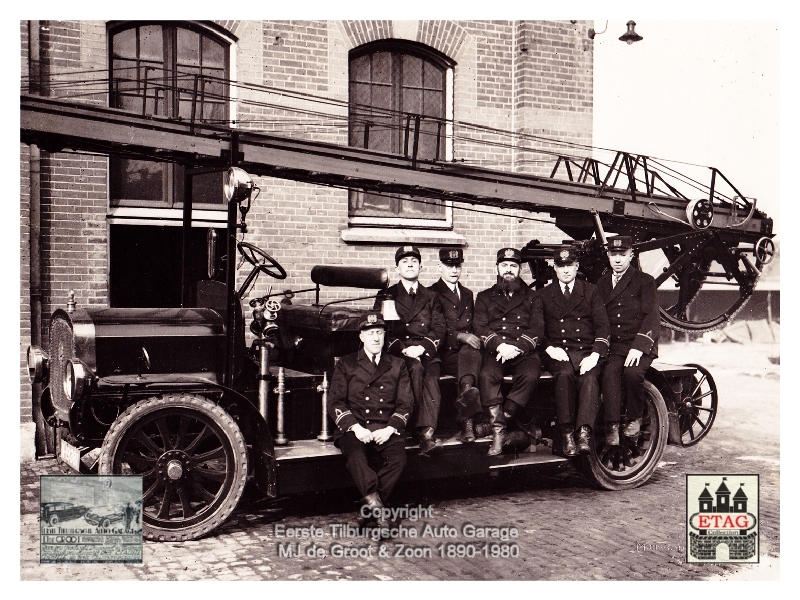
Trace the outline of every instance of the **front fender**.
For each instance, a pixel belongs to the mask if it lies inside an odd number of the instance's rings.
[[[273,498],[277,495],[276,476],[276,464],[273,440],[268,425],[257,409],[246,397],[234,392],[234,394],[226,394],[220,404],[237,422],[248,445],[250,463],[253,467],[252,474],[257,487],[266,497]]]

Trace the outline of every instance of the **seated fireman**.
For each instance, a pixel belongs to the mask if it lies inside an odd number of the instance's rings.
[[[540,373],[540,359],[536,351],[537,345],[543,334],[542,311],[536,308],[536,294],[519,278],[521,257],[518,249],[504,248],[497,252],[497,266],[498,282],[492,287],[479,293],[475,303],[474,331],[482,339],[484,346],[479,385],[482,404],[488,409],[493,433],[492,443],[488,455],[501,455],[506,434],[506,422],[513,417],[527,404]],[[504,374],[513,374],[512,387],[505,402],[501,390]]]
[[[555,280],[538,294],[544,314],[545,338],[544,350],[548,357],[547,366],[554,378],[554,392],[558,421],[562,429],[562,442],[564,455],[570,456],[590,451],[590,437],[599,409],[600,368],[597,361],[608,352],[609,323],[602,297],[595,285],[576,279],[579,265],[575,248],[555,249],[554,256]],[[578,444],[576,448],[574,436],[576,422],[578,429]]]
[[[616,236],[608,240],[607,250],[611,270],[603,275],[597,283],[605,304],[611,328],[609,355],[603,370],[602,386],[606,431],[606,445],[618,445],[623,394],[626,400],[626,417],[622,429],[624,436],[635,438],[640,432],[642,413],[645,375],[653,360],[657,357],[660,318],[655,279],[630,265],[633,258],[632,240],[629,236]]]
[[[458,422],[461,427],[460,440],[466,443],[475,441],[473,417],[482,411],[479,392],[476,386],[482,360],[480,339],[473,332],[474,299],[472,291],[462,285],[459,281],[462,272],[463,250],[459,248],[455,249],[442,248],[439,252],[441,267],[441,278],[428,288],[438,293],[448,331],[438,349],[442,362],[442,373],[456,377],[458,385],[458,396],[455,402]]]
[[[411,385],[415,403],[414,412],[414,422],[419,443],[419,456],[427,457],[439,453],[443,448],[442,441],[434,438],[441,402],[439,384],[441,364],[437,351],[441,340],[446,334],[446,325],[439,300],[436,294],[418,282],[421,269],[421,255],[419,249],[413,246],[402,246],[396,251],[395,260],[400,281],[387,289],[386,293],[395,300],[395,308],[401,320],[389,323],[387,334],[388,352],[405,359],[411,380]],[[378,301],[375,308],[380,308]]]
[[[413,408],[413,399],[408,371],[404,361],[385,352],[384,345],[386,325],[379,315],[369,314],[360,324],[360,336],[363,348],[338,360],[332,376],[329,394],[329,414],[336,424],[335,443],[345,456],[347,468],[353,478],[365,504],[373,509],[384,507],[406,466],[404,430]]]

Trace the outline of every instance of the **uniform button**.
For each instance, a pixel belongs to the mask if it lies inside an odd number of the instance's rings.
[[[381,402],[385,401],[383,399],[379,399],[380,403]]]
[[[406,336],[406,339],[410,339],[410,336]]]
[[[580,329],[576,329],[576,332],[580,332]]]
[[[380,414],[382,414],[382,411],[380,410],[377,412]]]
[[[502,336],[502,339],[506,339],[506,337],[504,336]]]
[[[565,332],[564,328],[563,330],[562,328],[562,333]]]
[[[367,396],[365,398],[365,400],[369,401],[367,400],[371,399]]]
[[[563,343],[565,344],[568,342],[565,340],[563,340]]]
[[[385,387],[382,385],[381,384],[380,389],[383,389]]]
[[[564,319],[561,319],[560,322],[563,323],[564,321]]]
[[[370,412],[368,408],[367,410],[366,408],[365,413],[369,413]]]
[[[504,327],[503,325],[502,329],[506,329],[505,325]]]
[[[621,328],[621,325],[617,325],[618,328]]]
[[[519,316],[516,318],[520,319],[521,317],[521,315],[517,315]]]
[[[519,327],[515,328],[518,330],[521,328]]]
[[[621,317],[621,314],[618,314],[617,316],[618,318]]]
[[[580,317],[578,317],[577,320],[580,321]]]
[[[406,323],[406,326],[410,326],[410,323]]]

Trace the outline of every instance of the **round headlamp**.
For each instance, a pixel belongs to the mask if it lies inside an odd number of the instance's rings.
[[[240,201],[246,199],[251,194],[254,184],[250,175],[242,169],[237,167],[230,167],[224,176],[223,183],[223,193],[226,201]]]
[[[69,400],[74,401],[81,399],[87,393],[90,388],[92,376],[91,373],[81,361],[72,357],[65,363],[64,372],[63,388],[65,395]]]
[[[37,346],[30,346],[27,351],[27,363],[28,373],[32,383],[39,383],[43,381],[48,374],[49,364],[49,359],[47,355],[42,349]]]

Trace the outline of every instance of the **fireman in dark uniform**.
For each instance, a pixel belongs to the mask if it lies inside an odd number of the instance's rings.
[[[600,374],[599,359],[607,354],[609,346],[609,322],[601,296],[595,285],[576,279],[578,264],[576,251],[572,248],[554,250],[554,266],[557,279],[538,293],[544,313],[546,343],[543,348],[548,356],[547,366],[554,378],[554,391],[558,420],[562,428],[562,442],[564,454],[570,456],[590,451],[589,441],[599,408]],[[578,444],[576,448],[574,433],[576,423],[578,428]]]
[[[420,447],[420,456],[427,457],[438,453],[443,449],[442,442],[434,437],[441,402],[439,384],[441,361],[438,356],[438,347],[446,332],[446,325],[437,294],[419,283],[418,279],[421,269],[421,255],[418,248],[411,246],[402,246],[396,252],[395,259],[400,281],[386,290],[386,294],[393,299],[399,320],[390,323],[387,333],[388,352],[405,359],[411,380],[415,403],[415,425]]]
[[[404,361],[384,351],[385,323],[379,315],[369,314],[360,324],[360,337],[364,348],[338,360],[332,376],[329,394],[329,414],[336,424],[335,443],[346,457],[346,466],[354,480],[366,504],[371,508],[383,507],[403,473],[406,463],[404,431],[413,408],[413,398],[408,371]]]
[[[641,424],[645,375],[653,360],[657,357],[660,318],[655,279],[630,265],[633,257],[632,240],[629,236],[616,236],[608,240],[608,254],[611,270],[600,278],[598,286],[605,304],[611,327],[609,355],[603,370],[602,385],[604,409],[606,424],[606,444],[618,446],[622,398],[626,398],[626,417],[623,427],[623,434],[629,437],[638,437]]]
[[[462,272],[463,250],[459,248],[455,249],[442,248],[439,252],[439,258],[441,265],[441,278],[428,288],[438,293],[448,331],[439,347],[443,373],[457,377],[459,394],[456,400],[457,417],[461,428],[460,438],[462,442],[473,442],[475,438],[473,423],[473,417],[482,411],[479,392],[476,386],[481,364],[481,339],[473,333],[474,298],[472,291],[460,284],[459,280]]]
[[[537,294],[519,278],[521,257],[519,251],[513,248],[502,248],[497,254],[498,283],[478,294],[475,303],[474,331],[482,340],[484,349],[479,381],[481,401],[488,410],[492,425],[493,437],[489,455],[501,454],[505,438],[507,421],[512,418],[527,404],[540,373],[541,365],[536,349],[543,334],[542,310],[535,308]],[[503,378],[508,372],[513,375],[512,388],[504,402],[501,388]]]

